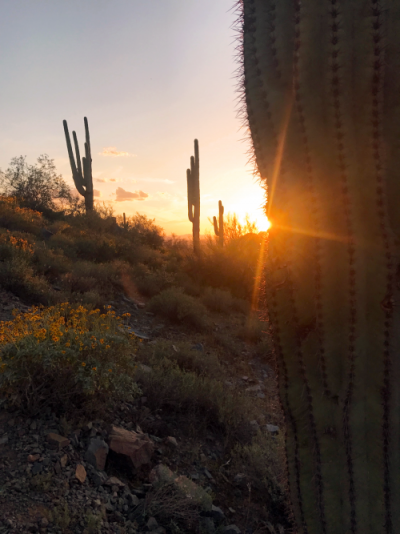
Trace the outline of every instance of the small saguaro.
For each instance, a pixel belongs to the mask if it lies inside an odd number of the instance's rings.
[[[84,196],[86,212],[93,210],[93,190],[92,167],[90,140],[87,117],[84,117],[85,133],[85,157],[82,157],[82,165],[81,163],[79,147],[75,130],[72,133],[74,141],[76,157],[76,163],[72,147],[68,129],[67,120],[63,121],[65,135],[74,184],[80,195]]]
[[[219,224],[216,217],[214,215],[213,219],[214,231],[216,236],[219,237],[219,245],[222,247],[224,244],[224,207],[221,200],[220,199],[218,203],[219,211]]]
[[[195,253],[200,252],[200,199],[199,176],[199,153],[198,140],[194,139],[194,149],[195,155],[191,156],[190,163],[191,167],[187,171],[187,184],[188,206],[188,217],[191,223],[192,221],[193,243],[193,248]]]

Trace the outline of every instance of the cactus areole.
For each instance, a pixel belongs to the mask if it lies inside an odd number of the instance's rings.
[[[265,272],[265,292],[269,322],[274,339],[280,398],[286,418],[286,449],[288,480],[293,513],[299,534],[389,534],[400,533],[400,301],[399,297],[400,167],[400,2],[391,0],[242,0],[238,5],[240,15],[243,100],[259,175],[268,187],[267,212],[271,222]]]
[[[190,169],[187,169],[187,185],[188,207],[188,217],[190,222],[192,222],[193,248],[195,253],[200,253],[200,198],[199,175],[199,151],[198,140],[194,139],[194,149],[195,155],[190,158]]]
[[[68,126],[66,120],[63,121],[65,135],[72,174],[75,186],[79,193],[84,197],[86,212],[93,210],[94,203],[93,198],[92,162],[89,131],[87,118],[84,116],[85,134],[86,141],[85,144],[85,157],[82,157],[82,165],[81,163],[79,147],[75,130],[72,132],[74,141],[76,156],[76,162],[74,155],[69,134]]]

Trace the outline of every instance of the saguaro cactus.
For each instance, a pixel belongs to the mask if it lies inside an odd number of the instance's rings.
[[[75,130],[72,132],[74,141],[76,156],[76,163],[74,157],[66,119],[63,123],[65,135],[74,184],[79,193],[84,197],[85,201],[86,212],[93,210],[93,190],[92,165],[89,130],[87,118],[85,116],[84,118],[86,143],[85,141],[85,157],[82,157],[82,165],[81,163],[79,147]]]
[[[192,222],[193,244],[194,252],[197,253],[200,251],[200,198],[199,175],[199,153],[198,140],[194,139],[194,151],[195,155],[190,158],[190,169],[187,169],[187,185],[188,207],[188,219]]]
[[[280,397],[286,417],[286,445],[289,487],[295,520],[300,534],[392,534],[400,532],[400,355],[399,247],[400,215],[400,2],[379,0],[242,0],[239,4],[242,25],[243,95],[256,163],[261,179],[268,183],[268,214],[271,224],[265,273],[266,300],[275,347]]]
[[[224,207],[221,200],[218,202],[219,212],[219,226],[218,223],[217,219],[214,215],[213,219],[214,231],[216,236],[219,237],[219,242],[220,246],[223,246],[224,242]]]

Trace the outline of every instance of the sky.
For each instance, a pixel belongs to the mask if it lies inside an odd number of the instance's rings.
[[[213,231],[208,219],[218,215],[218,200],[222,200],[226,214],[236,212],[241,220],[248,213],[262,231],[266,222],[263,212],[264,193],[254,176],[248,153],[250,146],[247,132],[237,115],[238,107],[236,47],[238,43],[233,26],[236,17],[234,9],[235,0],[13,0],[2,3],[0,22],[0,169],[5,170],[14,156],[25,155],[29,163],[34,163],[40,154],[47,154],[54,160],[57,170],[73,188],[73,183],[62,123],[66,118],[70,132],[76,131],[82,154],[84,150],[84,115],[88,118],[91,141],[93,177],[96,200],[112,206],[116,214],[134,215],[137,211],[151,218],[169,234],[185,235],[192,232],[187,213],[186,170],[194,153],[194,138],[199,140],[200,163],[201,233]]]

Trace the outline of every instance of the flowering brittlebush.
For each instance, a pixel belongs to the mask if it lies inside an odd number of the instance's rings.
[[[133,379],[135,364],[133,357],[138,340],[132,333],[128,333],[124,323],[128,319],[117,316],[109,310],[101,314],[99,309],[89,310],[82,306],[75,307],[66,303],[48,308],[33,308],[30,312],[22,314],[15,313],[12,321],[0,322],[0,391],[13,395],[18,391],[27,389],[33,392],[40,384],[35,382],[59,378],[60,396],[68,394],[64,389],[70,388],[71,393],[78,391],[88,396],[106,392],[112,396],[132,397],[139,393],[139,389]]]

